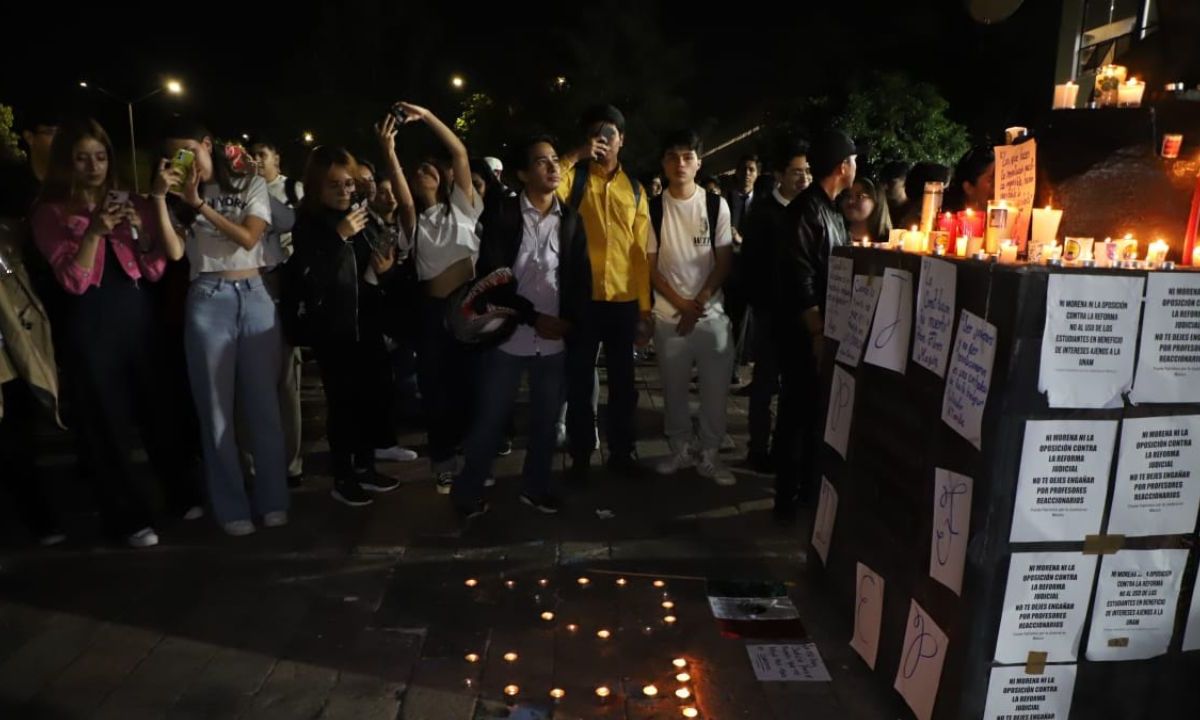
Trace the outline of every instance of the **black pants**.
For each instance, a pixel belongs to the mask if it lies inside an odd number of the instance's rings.
[[[421,305],[421,333],[418,352],[418,381],[426,417],[431,461],[435,472],[457,472],[455,458],[472,420],[478,379],[478,352],[456,340],[445,326],[447,300],[424,296]]]
[[[633,353],[639,319],[638,303],[592,301],[580,326],[574,329],[568,348],[567,387],[568,410],[567,425],[571,454],[576,463],[589,458],[593,449],[595,420],[591,403],[595,363],[600,345],[604,344],[607,372],[608,392],[607,423],[606,427],[610,456],[631,457],[634,451],[634,426],[637,401]]]
[[[0,480],[12,501],[18,516],[35,537],[44,537],[57,531],[57,516],[48,499],[43,478],[39,476],[35,463],[35,425],[40,414],[39,405],[27,383],[22,380],[13,380],[0,386],[3,402],[4,416],[0,421]]]
[[[792,327],[781,327],[777,324],[775,332],[781,381],[775,444],[776,478],[776,506],[785,509],[793,508],[797,501],[809,499],[815,485],[815,477],[819,471],[817,454],[820,423],[820,380],[812,354],[811,342],[806,331]]]
[[[360,340],[318,342],[315,348],[328,409],[327,432],[333,464],[334,477],[341,479],[348,478],[353,471],[373,469],[375,448],[395,444],[391,421],[391,398],[392,386],[390,362],[381,332],[362,332]]]
[[[150,296],[124,279],[109,282],[115,272],[107,272],[101,286],[91,288],[74,303],[68,330],[68,366],[76,382],[80,428],[95,468],[99,506],[108,532],[122,537],[152,524],[152,498],[146,487],[137,479],[132,456],[139,432],[153,471],[160,480],[169,512],[180,513],[199,502],[198,485],[186,462],[179,416],[170,406],[170,382],[163,373],[164,355],[153,334]]]
[[[753,344],[753,377],[750,389],[748,420],[749,432],[749,449],[751,453],[766,456],[770,451],[772,436],[772,423],[771,400],[779,392],[780,375],[776,341],[773,328],[773,319],[769,313],[756,310],[754,314],[755,330]],[[776,440],[773,447],[782,447]]]

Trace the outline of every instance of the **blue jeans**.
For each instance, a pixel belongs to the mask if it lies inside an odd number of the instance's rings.
[[[482,391],[479,395],[476,415],[465,445],[465,464],[462,472],[453,484],[452,499],[456,505],[467,507],[480,499],[484,481],[490,474],[494,458],[508,426],[524,373],[528,372],[530,396],[529,440],[523,469],[524,491],[535,497],[549,492],[555,445],[555,427],[566,368],[566,352],[545,356],[514,356],[495,348],[485,353]]]
[[[275,304],[260,278],[233,281],[205,275],[194,280],[189,288],[186,307],[185,345],[190,383],[200,423],[205,482],[214,517],[222,524],[288,508],[285,448],[277,391],[282,360],[282,336]],[[235,435],[235,417],[240,413],[248,426],[252,453],[255,460],[255,475],[248,498]]]

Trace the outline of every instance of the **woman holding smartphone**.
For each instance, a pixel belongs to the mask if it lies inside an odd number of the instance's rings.
[[[204,125],[177,118],[164,135],[164,156],[191,160],[187,177],[180,177],[171,160],[162,160],[161,171],[172,176],[176,218],[160,216],[158,227],[163,236],[186,249],[191,278],[186,305],[184,337],[189,379],[199,419],[205,482],[213,513],[226,534],[241,536],[255,532],[255,516],[268,528],[286,525],[289,505],[284,440],[276,390],[281,366],[282,336],[275,302],[263,284],[262,272],[284,261],[277,243],[262,242],[271,219],[269,190],[263,177],[234,170],[239,157],[216,141]],[[240,413],[250,431],[255,470],[248,494],[234,431],[235,413]]]
[[[185,253],[177,237],[159,232],[160,220],[168,215],[165,197],[172,174],[157,173],[150,201],[116,189],[111,171],[112,145],[104,129],[92,119],[62,126],[52,143],[49,173],[32,217],[35,242],[51,266],[58,282],[72,298],[67,316],[65,363],[78,387],[80,427],[94,460],[105,529],[125,539],[131,547],[148,547],[158,544],[148,497],[133,477],[134,427],[139,429],[148,454],[173,509],[191,520],[202,515],[195,488],[186,483],[181,464],[182,454],[173,447],[171,415],[163,402],[162,358],[156,353],[151,302],[145,284],[161,278],[169,260],[178,260]]]

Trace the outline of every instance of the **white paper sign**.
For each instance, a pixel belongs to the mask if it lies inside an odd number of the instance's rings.
[[[876,308],[872,329],[867,346],[865,362],[888,369],[904,374],[906,370],[913,317],[913,287],[911,272],[890,268],[884,270],[883,282]]]
[[[1005,200],[1012,209],[1010,215],[1011,238],[1024,247],[1026,241],[1036,189],[1036,140],[1029,140],[1019,145],[995,147],[994,197],[998,200]]]
[[[827,478],[822,477],[822,482],[813,530],[812,543],[824,565],[826,562],[835,522],[838,500],[837,492]]]
[[[1182,651],[1186,651],[1200,650],[1200,588],[1194,588],[1192,592],[1192,596],[1183,639],[1182,647]]]
[[[1039,675],[1027,675],[1023,666],[992,668],[983,720],[1068,720],[1077,673],[1077,665],[1055,665],[1046,667],[1044,673]]]
[[[842,458],[846,458],[854,407],[855,391],[855,377],[835,363],[833,370],[830,395],[824,433],[824,441],[837,451]]]
[[[851,257],[831,256],[829,262],[824,330],[824,336],[840,342],[844,333],[853,295],[853,261]]]
[[[923,257],[918,291],[912,360],[944,379],[950,347],[956,295],[956,268],[952,263],[928,257]]]
[[[928,614],[913,600],[911,604],[894,687],[900,693],[919,720],[930,720],[935,703],[948,645],[948,638]]]
[[[960,595],[968,540],[973,487],[972,478],[936,467],[933,502],[933,525],[930,554],[930,576]]]
[[[1038,389],[1048,395],[1049,406],[1057,408],[1114,408],[1123,405],[1122,395],[1130,389],[1133,377],[1134,355],[1144,277],[1051,274],[1048,283],[1045,325],[1042,342]]]
[[[769,645],[765,644],[748,644],[746,648],[757,679],[764,682],[829,682],[831,678],[825,666],[815,643]]]
[[[981,450],[982,420],[988,394],[996,347],[997,335],[996,327],[964,309],[960,315],[958,330],[954,343],[950,367],[945,386],[941,419],[976,447]]]
[[[842,336],[839,345],[836,360],[852,367],[858,367],[867,340],[881,285],[880,279],[874,276],[855,275],[853,282],[853,297]]]
[[[1108,483],[1118,424],[1115,420],[1054,420],[1026,422],[1010,542],[1081,541],[1088,535],[1100,532],[1108,489]]]
[[[1200,403],[1200,273],[1150,273],[1147,287],[1138,363],[1130,399],[1135,403]]]
[[[1073,662],[1077,660],[1079,644],[1090,598],[1097,558],[1093,555],[1085,556],[1078,552],[1057,553],[1012,553],[995,655],[996,663],[1026,663],[1029,652],[1047,652],[1049,662]]]
[[[1108,529],[1108,533],[1132,536],[1143,536],[1193,533],[1196,527],[1198,508],[1200,504],[1200,415],[1131,419],[1123,420],[1117,472]]]
[[[1091,661],[1119,661],[1145,659],[1165,654],[1172,637],[1181,582],[1189,551],[1185,549],[1172,550],[1125,550],[1104,557],[1094,603],[1086,656]]]
[[[882,622],[884,579],[861,562],[857,566],[853,634],[849,644],[862,658],[870,668],[874,670],[877,657],[879,636]]]

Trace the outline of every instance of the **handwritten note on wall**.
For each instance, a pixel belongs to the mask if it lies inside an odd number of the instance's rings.
[[[853,259],[848,257],[831,256],[829,260],[829,270],[827,284],[826,311],[824,330],[825,337],[842,342],[853,297]]]
[[[884,591],[885,587],[883,578],[861,562],[857,566],[853,634],[849,644],[862,658],[870,668],[874,669],[877,657],[879,637],[881,629]]]
[[[853,282],[853,297],[836,358],[840,362],[852,367],[858,367],[867,340],[881,285],[879,278],[873,276],[855,275]]]
[[[899,666],[893,687],[900,693],[919,720],[930,720],[935,704],[948,645],[947,636],[915,600],[911,602]]]
[[[1150,274],[1146,290],[1145,309],[1137,368],[1130,398],[1133,403],[1200,403],[1200,273],[1161,272]]]
[[[941,468],[935,468],[935,475],[933,505],[933,525],[930,554],[930,576],[961,596],[962,583],[968,538],[973,488],[973,479]]]
[[[846,458],[855,401],[855,377],[835,363],[833,371],[824,435],[824,441],[837,451],[842,458]]]
[[[923,257],[918,291],[916,319],[912,360],[944,379],[949,354],[956,296],[956,268],[952,263],[928,257]]]
[[[981,448],[982,422],[984,410],[987,400],[997,341],[996,327],[965,309],[961,312],[943,397],[942,420],[976,447]]]
[[[1046,315],[1041,351],[1038,388],[1047,394],[1049,405],[1056,408],[1116,408],[1123,404],[1122,394],[1129,390],[1133,378],[1134,359],[1144,278],[1055,273],[1048,280]]]
[[[912,277],[910,272],[887,267],[884,273],[882,286],[876,308],[872,330],[870,334],[865,358],[865,362],[905,374],[913,319],[912,305],[913,301]]]
[[[1200,506],[1200,415],[1126,419],[1122,424],[1118,465],[1108,532],[1130,536],[1144,536],[1193,533],[1196,529],[1197,511]]]
[[[1010,213],[1011,232],[1010,237],[1023,247],[1027,239],[1036,189],[1036,174],[1037,148],[1035,139],[1013,146],[999,146],[995,148],[994,198],[1006,201],[1010,207],[1017,209]]]
[[[838,497],[836,490],[828,480],[823,476],[813,530],[812,545],[816,550],[823,564],[827,564],[827,559],[837,513]]]

